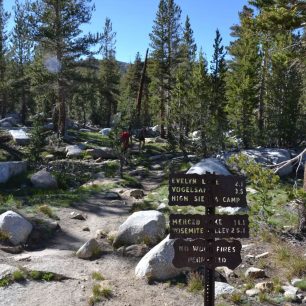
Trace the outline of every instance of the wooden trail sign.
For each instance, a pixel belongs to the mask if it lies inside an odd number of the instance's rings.
[[[247,206],[245,185],[246,186],[245,178],[240,176],[229,176],[209,174],[200,175],[192,174],[179,173],[170,176],[169,183],[169,205],[171,206],[175,205],[184,206],[190,205],[191,206],[202,206],[211,207],[220,206],[245,207]]]
[[[183,238],[188,238],[193,239],[200,238],[204,239],[221,238],[249,238],[249,224],[248,215],[210,215],[188,214],[171,214],[169,218],[170,228],[170,239]]]
[[[182,268],[187,267],[194,268],[205,267],[204,306],[214,306],[215,286],[215,267],[221,266],[225,266],[231,269],[235,269],[242,262],[240,253],[241,249],[241,243],[236,240],[230,242],[225,240],[219,240],[215,241],[215,238],[249,238],[249,221],[247,215],[236,215],[232,216],[222,215],[216,215],[215,210],[216,206],[247,207],[246,194],[246,183],[245,178],[238,176],[229,176],[210,174],[199,175],[193,174],[177,173],[179,174],[172,174],[169,179],[169,205],[190,206],[205,206],[206,215],[176,214],[170,215],[170,238],[174,239],[179,238],[174,241],[174,257],[172,262],[175,267]]]
[[[207,267],[211,269],[220,266],[225,266],[231,269],[234,269],[239,266],[242,261],[240,253],[241,251],[241,245],[240,241],[236,240],[229,242],[225,240],[218,240],[213,242],[209,242],[202,239],[190,240],[176,239],[174,245],[175,255],[172,262],[175,267],[179,268],[188,267],[192,268]]]

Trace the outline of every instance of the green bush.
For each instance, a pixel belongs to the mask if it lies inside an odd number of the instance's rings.
[[[270,169],[265,168],[248,157],[242,153],[237,155],[233,155],[229,158],[227,162],[230,167],[240,174],[246,175],[247,179],[251,183],[252,187],[258,191],[258,195],[256,195],[258,205],[253,205],[253,212],[258,213],[260,210],[265,221],[273,214],[271,207],[273,197],[269,191],[270,191],[277,187],[280,180],[278,176]]]

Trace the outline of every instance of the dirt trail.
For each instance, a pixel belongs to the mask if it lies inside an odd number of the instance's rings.
[[[99,259],[90,261],[78,259],[75,255],[75,251],[86,241],[95,236],[96,230],[101,229],[108,231],[118,230],[119,225],[129,216],[131,205],[127,200],[107,200],[104,193],[100,193],[93,196],[83,203],[76,203],[72,208],[61,208],[56,212],[60,219],[59,223],[61,230],[49,244],[46,250],[31,252],[24,252],[19,255],[11,255],[0,251],[0,262],[16,266],[21,266],[33,270],[46,271],[61,274],[71,278],[60,282],[43,282],[27,281],[23,283],[17,283],[5,288],[0,288],[0,306],[60,306],[87,305],[94,282],[91,278],[92,272],[98,271],[105,277],[113,291],[113,297],[109,300],[104,300],[94,305],[131,306],[138,305],[149,306],[203,305],[203,298],[199,295],[190,294],[186,291],[175,286],[171,286],[167,283],[157,283],[153,285],[148,285],[145,280],[135,279],[134,269],[140,259],[122,257],[114,253],[105,240],[105,251]],[[158,187],[163,178],[162,171],[150,171],[149,177],[141,182],[146,192]],[[73,211],[88,215],[86,221],[72,220],[70,215]],[[90,228],[90,232],[81,230],[86,226]]]

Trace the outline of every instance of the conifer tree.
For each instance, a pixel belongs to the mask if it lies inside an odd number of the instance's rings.
[[[193,67],[192,80],[192,91],[194,103],[193,120],[193,124],[192,128],[197,131],[200,126],[200,146],[197,148],[201,155],[208,156],[210,152],[211,154],[210,147],[211,140],[208,132],[209,128],[209,123],[210,111],[209,104],[210,86],[210,82],[207,69],[207,62],[201,49],[199,56],[199,59]]]
[[[217,28],[213,48],[214,46],[214,52],[210,67],[211,75],[210,112],[212,116],[211,119],[211,131],[215,140],[216,150],[221,148],[224,149],[224,134],[227,128],[227,121],[225,108],[226,106],[226,92],[225,94],[226,86],[225,78],[226,74],[226,66],[225,57],[226,53],[222,44],[222,38],[220,33]]]
[[[30,98],[29,93],[30,86],[29,79],[29,66],[32,59],[33,43],[30,38],[29,26],[28,21],[27,11],[29,8],[29,2],[27,1],[22,4],[17,0],[15,0],[15,5],[14,12],[15,14],[14,18],[15,24],[11,38],[11,49],[13,64],[13,77],[14,81],[13,85],[14,89],[14,97],[20,100],[21,110],[21,120],[24,125],[26,120],[28,109],[28,102]]]
[[[151,42],[150,45],[152,49],[151,58],[152,65],[151,70],[153,98],[158,106],[161,129],[161,137],[165,137],[165,124],[167,123],[167,119],[171,116],[170,112],[171,112],[170,106],[172,97],[172,91],[174,86],[175,70],[179,61],[179,47],[181,32],[181,24],[180,20],[181,14],[181,8],[172,0],[160,0],[158,9],[150,37]],[[169,129],[171,125],[168,125],[168,134],[170,133]]]
[[[8,19],[10,16],[10,14],[4,10],[3,1],[4,0],[0,0],[0,117],[4,117],[6,115],[7,107],[7,92],[8,88],[7,75],[7,53],[8,49],[7,46],[7,42],[8,38],[6,30],[6,26]]]
[[[179,137],[178,141],[181,151],[186,152],[186,137],[189,133],[194,107],[191,88],[192,88],[192,73],[195,60],[197,47],[195,43],[189,17],[187,15],[180,48],[180,61],[176,69],[175,78],[176,76],[173,92],[173,97],[171,106],[172,114],[171,118],[169,118],[178,128]]]
[[[253,10],[245,6],[240,14],[240,21],[241,25],[232,27],[232,36],[237,37],[236,41],[232,42],[229,48],[229,52],[233,59],[229,63],[229,68],[227,76],[227,89],[226,94],[228,103],[226,108],[230,125],[238,137],[240,137],[245,147],[249,147],[254,144],[257,131],[256,111],[258,103],[258,93],[257,86],[259,82],[259,69],[261,60],[259,54],[258,40],[255,29]]]
[[[66,122],[67,102],[71,97],[70,86],[73,81],[76,72],[75,68],[79,63],[80,57],[92,54],[89,49],[91,45],[98,42],[99,36],[94,36],[90,34],[82,36],[81,26],[89,22],[94,7],[91,4],[91,0],[37,0],[30,5],[32,10],[30,19],[32,24],[32,36],[40,52],[41,61],[49,74],[53,74],[53,83],[55,102],[54,118],[58,118],[58,125],[57,130],[59,135],[64,136],[66,131]]]
[[[116,52],[115,47],[116,39],[115,41],[116,34],[112,28],[112,23],[110,19],[106,18],[105,22],[104,29],[102,36],[102,40],[101,49],[103,58],[100,65],[100,70],[99,74],[100,84],[101,108],[100,111],[103,116],[103,121],[109,128],[111,124],[111,119],[113,115],[117,112],[117,108],[119,97],[119,90],[120,76],[119,67],[115,57]]]
[[[137,96],[139,90],[139,86],[143,65],[139,52],[137,52],[135,59],[133,64],[130,64],[126,73],[123,77],[121,84],[121,94],[119,106],[119,109],[123,111],[130,122],[134,116],[136,106],[136,102]]]

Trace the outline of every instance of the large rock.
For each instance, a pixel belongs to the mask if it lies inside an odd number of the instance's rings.
[[[96,256],[100,254],[101,250],[101,249],[96,239],[91,239],[85,243],[76,253],[76,255],[78,258],[85,259],[89,259]]]
[[[31,232],[33,228],[32,224],[20,215],[12,211],[8,211],[0,215],[0,230],[8,234],[10,238],[9,239],[12,244],[15,245],[21,244],[26,242],[28,237]]]
[[[177,268],[173,266],[172,261],[174,257],[174,250],[173,245],[174,241],[168,236],[146,254],[140,261],[137,265],[135,269],[135,274],[137,278],[146,278],[149,280],[167,280],[177,276],[183,272],[190,269],[184,268]]]
[[[118,234],[114,242],[114,247],[118,248],[123,245],[129,245],[142,243],[154,245],[158,242],[164,237],[166,228],[166,221],[164,215],[157,211],[152,210],[148,211],[141,211],[133,213],[119,228]]]
[[[213,172],[218,175],[231,175],[231,174],[219,160],[214,158],[208,158],[202,160],[198,163],[194,165],[188,170],[187,174],[197,174],[201,175],[206,173],[207,172],[213,173]]]
[[[16,144],[21,145],[26,145],[30,143],[30,138],[26,132],[24,130],[20,129],[18,130],[9,130],[9,132],[11,135]]]
[[[116,157],[115,153],[114,152],[111,148],[105,147],[100,147],[102,148],[88,149],[87,148],[86,153],[92,156],[93,159],[101,158],[104,159],[115,159]]]
[[[284,149],[264,148],[259,148],[261,149],[257,149],[243,150],[241,153],[249,157],[255,161],[255,162],[267,165],[276,164],[286,161],[291,159],[291,155],[289,150]],[[281,176],[286,176],[291,174],[293,170],[293,168],[291,164],[283,168],[277,173]]]
[[[0,126],[4,128],[8,128],[16,126],[18,122],[17,121],[14,117],[7,117],[5,118],[0,120]]]
[[[56,179],[47,171],[44,169],[32,175],[31,180],[32,183],[35,188],[46,189],[54,189],[58,187]]]
[[[258,163],[269,165],[273,165],[278,164],[284,161],[291,159],[291,155],[289,150],[281,149],[262,148],[262,149],[245,150],[241,152],[250,157],[256,161]],[[286,176],[291,174],[293,170],[293,169],[292,165],[289,165],[279,171],[278,175],[282,176]]]
[[[65,150],[67,152],[66,157],[79,157],[82,153],[82,147],[78,145],[69,145],[71,146],[67,146]]]
[[[101,129],[99,133],[103,135],[104,136],[108,136],[112,130],[111,128],[103,128],[102,131]]]
[[[24,161],[15,161],[13,162],[0,162],[0,183],[5,183],[12,177],[20,174],[27,171],[27,163]]]

